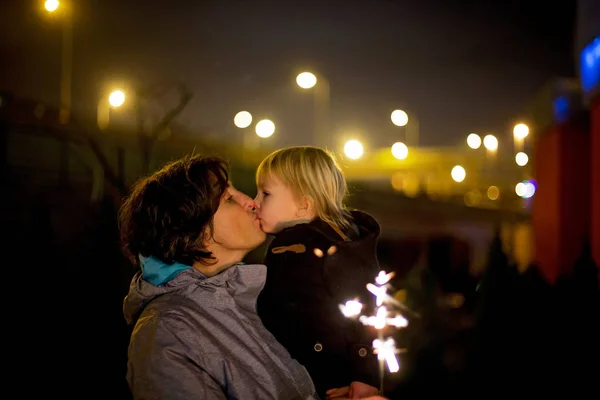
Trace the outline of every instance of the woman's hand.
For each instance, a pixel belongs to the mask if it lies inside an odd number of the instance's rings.
[[[380,396],[377,388],[361,382],[353,382],[348,386],[340,388],[331,389],[326,392],[326,400],[341,399],[349,399],[382,400],[386,399]]]

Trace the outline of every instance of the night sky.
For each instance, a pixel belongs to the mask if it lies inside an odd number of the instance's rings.
[[[573,38],[575,1],[472,1],[468,0],[338,1],[224,1],[176,0],[168,1],[82,0],[76,2],[75,23],[73,102],[76,114],[93,116],[101,88],[124,82],[139,85],[161,81],[184,82],[196,95],[178,121],[194,132],[231,137],[236,133],[232,121],[234,113],[245,108],[257,117],[271,117],[278,127],[273,143],[278,146],[304,143],[302,137],[312,129],[312,95],[295,87],[295,75],[303,70],[313,70],[327,77],[331,84],[333,132],[370,139],[372,147],[392,143],[400,131],[389,122],[390,111],[402,107],[420,116],[422,145],[450,145],[462,142],[471,131],[509,137],[512,125],[533,93],[552,76],[573,76]],[[2,62],[0,89],[49,102],[58,102],[60,67],[60,20],[43,12],[43,1],[4,0],[0,9],[0,58]]]

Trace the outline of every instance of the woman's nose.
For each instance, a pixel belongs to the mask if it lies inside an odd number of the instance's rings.
[[[236,189],[233,189],[233,199],[247,211],[249,211],[253,210],[256,206],[254,200],[247,195],[241,192]]]
[[[245,194],[240,192],[239,197],[237,201],[246,211],[252,211],[256,206],[254,200]]]

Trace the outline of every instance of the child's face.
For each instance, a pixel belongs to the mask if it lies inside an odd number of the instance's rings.
[[[264,232],[273,234],[277,233],[287,226],[294,225],[294,222],[300,219],[302,214],[300,201],[294,195],[291,189],[274,176],[270,176],[262,179],[258,185],[258,193],[255,199],[257,215],[259,217],[261,228]]]

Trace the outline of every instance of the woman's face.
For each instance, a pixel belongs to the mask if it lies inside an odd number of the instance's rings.
[[[253,210],[255,206],[254,201],[249,197],[236,189],[230,185],[223,195],[220,205],[215,214],[213,220],[213,225],[214,229],[213,234],[214,243],[219,246],[221,252],[244,253],[244,254],[257,247],[266,239],[266,234],[260,229],[260,222]]]

